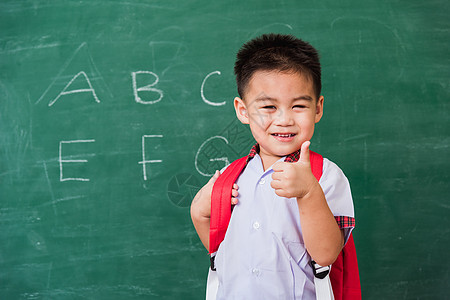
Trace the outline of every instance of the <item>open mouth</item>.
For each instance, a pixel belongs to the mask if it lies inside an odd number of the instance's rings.
[[[275,133],[271,135],[273,136],[283,138],[290,138],[295,136],[296,134],[291,133],[289,134],[285,134]]]

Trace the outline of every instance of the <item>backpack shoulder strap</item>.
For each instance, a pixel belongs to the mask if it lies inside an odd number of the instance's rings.
[[[211,254],[217,251],[220,244],[223,240],[231,217],[231,194],[233,185],[246,165],[247,155],[235,161],[228,166],[219,177],[214,184],[212,191],[211,200],[210,234],[209,245],[209,253]]]
[[[317,180],[318,181],[319,181],[322,175],[323,169],[323,159],[322,155],[312,151],[310,151],[310,157],[311,169],[313,174]]]
[[[355,246],[352,234],[350,236],[345,246],[332,266],[330,274],[330,279],[333,290],[334,296],[336,300],[358,300],[362,299],[358,266]]]

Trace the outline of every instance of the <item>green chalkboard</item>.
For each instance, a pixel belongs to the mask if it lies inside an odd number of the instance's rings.
[[[5,1],[0,1],[0,299],[203,299],[209,260],[191,223],[188,208],[192,197],[212,172],[248,151],[253,142],[249,129],[235,119],[232,102],[237,94],[233,74],[235,53],[246,40],[268,32],[291,33],[308,41],[318,48],[322,58],[325,113],[316,130],[312,148],[334,161],[343,169],[351,183],[356,210],[357,228],[354,233],[358,254],[364,299],[443,299],[448,297],[450,260],[446,249],[450,247],[449,130],[450,24],[448,20],[450,4],[445,1],[196,1],[40,1]]]

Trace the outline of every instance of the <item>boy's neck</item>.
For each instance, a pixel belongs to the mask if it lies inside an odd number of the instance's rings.
[[[260,148],[259,144],[255,144],[252,148],[248,156],[248,157],[247,161],[254,157],[257,153],[259,155],[262,163],[264,172],[267,170],[274,164],[284,156],[279,156],[269,155],[260,150]],[[284,161],[292,162],[296,162],[299,158],[300,154],[300,150],[298,150],[288,155],[286,155],[286,160]]]
[[[278,156],[268,155],[263,152],[260,151],[259,154],[263,167],[264,172],[270,168],[271,167],[279,160],[284,156]]]
[[[262,152],[258,143],[256,143],[251,149],[247,159],[247,162],[251,159],[257,154],[259,155],[262,163],[264,172],[268,169],[277,161],[282,157],[280,157],[275,156],[271,155],[267,155],[263,150]]]
[[[264,157],[260,155],[263,167],[264,172],[274,165],[281,157]]]

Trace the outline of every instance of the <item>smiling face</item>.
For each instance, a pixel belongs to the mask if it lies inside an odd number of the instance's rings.
[[[260,154],[265,170],[282,157],[290,154],[300,149],[302,143],[311,139],[313,135],[315,123],[319,122],[323,113],[323,96],[317,97],[314,92],[312,80],[301,74],[293,72],[274,71],[255,71],[244,93],[244,99],[235,98],[234,105],[238,119],[243,123],[249,125],[255,140],[260,144]]]

